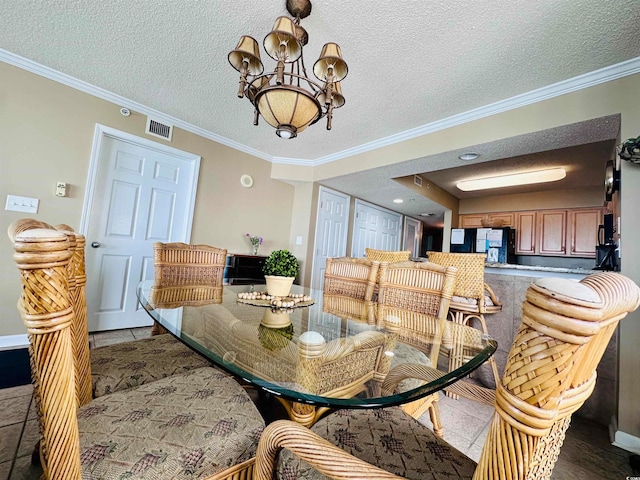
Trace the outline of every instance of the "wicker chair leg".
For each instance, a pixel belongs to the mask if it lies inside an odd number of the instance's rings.
[[[445,437],[444,436],[444,429],[441,422],[441,418],[438,399],[436,398],[430,406],[429,409],[429,415],[433,426],[433,430],[435,434],[441,438]]]
[[[457,399],[461,396],[482,403],[493,406],[495,399],[495,391],[494,389],[463,381],[446,388],[445,393],[449,398]],[[488,335],[488,331],[484,315],[476,313],[466,314],[460,311],[456,311],[452,316],[452,321],[461,324],[468,325],[470,321],[475,318],[479,320],[482,332]],[[456,343],[454,339],[453,347],[449,361],[449,368],[452,370],[461,366],[461,352],[456,352]],[[494,379],[495,385],[499,385],[500,377],[494,357],[492,356],[488,360]]]
[[[162,326],[158,323],[154,321],[154,322],[151,328],[151,336],[153,336],[168,333],[168,330],[167,330]]]

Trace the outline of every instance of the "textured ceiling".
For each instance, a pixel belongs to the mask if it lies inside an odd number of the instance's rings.
[[[428,124],[640,56],[640,3],[636,0],[512,0],[454,1],[450,0],[375,2],[314,0],[312,14],[301,22],[311,37],[305,51],[309,73],[324,43],[332,40],[340,44],[350,72],[342,84],[347,104],[336,112],[330,133],[322,120],[293,140],[281,140],[263,120],[258,127],[252,125],[253,109],[247,100],[236,98],[238,75],[227,62],[227,55],[242,34],[252,35],[261,44],[277,16],[286,15],[285,0],[231,0],[189,1],[111,0],[103,3],[92,0],[10,0],[2,3],[2,27],[0,31],[0,48],[190,124],[268,158],[281,161],[311,162],[384,139]],[[265,69],[273,69],[273,61],[262,51]]]

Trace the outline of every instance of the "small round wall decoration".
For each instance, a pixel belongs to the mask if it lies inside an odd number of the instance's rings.
[[[247,174],[243,174],[240,178],[240,182],[243,187],[248,188],[252,187],[254,181],[252,177],[251,176]]]

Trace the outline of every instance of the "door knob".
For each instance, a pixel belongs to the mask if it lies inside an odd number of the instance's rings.
[[[91,243],[91,247],[93,248],[97,248],[101,247],[101,244],[99,242],[95,241]]]

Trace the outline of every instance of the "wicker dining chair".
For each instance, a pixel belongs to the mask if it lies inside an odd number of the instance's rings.
[[[429,262],[444,266],[453,266],[459,269],[450,308],[450,317],[455,323],[479,326],[473,322],[477,320],[482,333],[489,334],[486,322],[485,315],[494,314],[502,310],[502,305],[491,288],[484,280],[484,272],[486,255],[481,253],[460,253],[438,252],[429,251],[427,254]],[[446,390],[448,395],[454,398],[461,396],[492,406],[495,398],[495,389],[474,383],[465,381],[456,383]],[[464,357],[468,355],[463,348],[455,348],[465,343],[459,341],[449,353],[450,368],[455,368],[464,362]],[[488,362],[495,384],[499,383],[499,372],[493,356]]]
[[[408,261],[410,257],[411,253],[410,251],[387,251],[369,248],[365,248],[365,256],[370,260],[380,262],[394,263],[397,262]]]
[[[596,379],[596,368],[619,321],[640,304],[640,289],[629,279],[614,272],[602,272],[588,276],[580,282],[564,279],[545,278],[536,280],[528,289],[522,308],[522,322],[510,350],[505,370],[496,392],[495,411],[480,458],[477,464],[398,408],[361,411],[343,411],[327,416],[310,429],[282,420],[272,423],[265,429],[258,448],[254,480],[297,478],[309,480],[326,477],[344,479],[354,478],[461,479],[498,479],[503,480],[550,479],[572,415],[592,393]]]
[[[390,318],[398,323],[398,334],[402,343],[411,345],[426,354],[432,367],[437,368],[439,353],[457,272],[456,267],[444,267],[427,262],[381,263],[379,271],[379,286],[377,302],[377,319],[380,327],[390,323]],[[438,392],[403,406],[404,411],[416,418],[420,417],[428,409],[435,433],[442,436],[443,432],[438,403]],[[402,350],[395,354],[404,354]]]
[[[14,258],[20,272],[22,291],[18,307],[29,336],[32,374],[38,398],[37,407],[42,436],[41,460],[45,479],[60,480],[123,478],[145,474],[146,478],[167,479],[207,478],[211,480],[251,477],[257,440],[264,426],[264,421],[244,390],[233,378],[209,366],[194,369],[139,386],[100,397],[80,406],[75,383],[87,384],[90,370],[78,371],[74,343],[77,304],[71,287],[75,282],[71,260],[77,253],[70,232],[57,231],[41,223],[42,228],[24,228],[24,223],[13,229]]]
[[[373,299],[378,273],[379,263],[366,258],[339,257],[326,259],[326,268],[324,274],[323,301],[322,305],[323,311],[333,314],[342,318],[357,320],[371,325],[375,325],[375,309]]]
[[[227,250],[222,248],[201,244],[188,244],[180,242],[165,243],[156,241],[153,245],[154,255],[154,284],[150,293],[150,298],[156,306],[163,308],[174,308],[182,306],[198,306],[213,303],[221,303],[222,299],[223,281],[226,262]],[[152,327],[152,335],[166,333],[165,329],[155,321]]]
[[[66,235],[72,254],[68,266],[68,279],[70,292],[74,306],[73,336],[74,362],[78,380],[76,384],[78,404],[83,405],[95,398],[193,369],[211,365],[207,361],[180,342],[169,335],[164,335],[95,348],[89,350],[88,325],[87,319],[85,257],[85,237],[66,225],[59,225],[54,227],[47,223],[28,218],[16,221],[9,226],[8,234],[12,242],[21,233],[34,229],[55,229]]]

